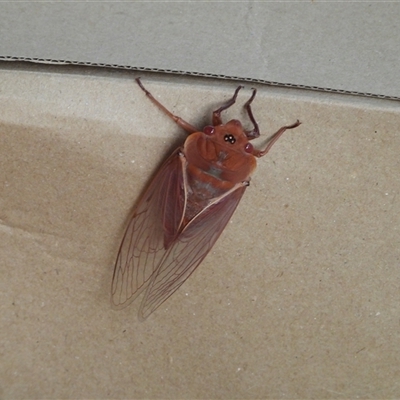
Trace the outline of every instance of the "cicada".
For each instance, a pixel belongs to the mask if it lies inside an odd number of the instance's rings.
[[[125,307],[138,297],[141,292],[145,290],[139,313],[139,319],[145,319],[176,291],[185,282],[207,255],[226,226],[250,182],[250,178],[256,167],[256,159],[265,156],[283,133],[300,125],[298,119],[294,124],[282,127],[272,135],[264,149],[257,149],[249,142],[260,136],[259,127],[252,113],[251,105],[256,95],[256,88],[244,107],[253,126],[252,130],[245,130],[239,120],[233,119],[224,124],[220,114],[233,105],[242,86],[237,87],[231,99],[212,113],[212,125],[206,125],[202,131],[172,113],[151,95],[138,78],[136,80],[139,86],[154,104],[189,134],[183,145],[175,150],[163,164],[143,194],[135,209],[125,232],[117,257],[112,282],[112,303],[118,308]]]

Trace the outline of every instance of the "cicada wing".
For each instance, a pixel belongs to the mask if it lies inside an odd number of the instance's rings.
[[[165,301],[170,296],[180,287],[207,255],[224,229],[236,208],[247,186],[238,186],[238,188],[204,210],[191,221],[188,224],[165,253],[160,265],[150,281],[140,308],[139,315],[144,320]]]
[[[141,292],[159,266],[167,251],[164,246],[164,217],[165,209],[172,207],[171,202],[175,201],[176,215],[182,214],[184,207],[182,202],[183,196],[176,196],[171,200],[170,193],[176,194],[183,189],[183,172],[178,149],[166,160],[141,198],[135,210],[127,228],[117,256],[112,283],[112,303],[118,308],[122,308],[130,304]]]

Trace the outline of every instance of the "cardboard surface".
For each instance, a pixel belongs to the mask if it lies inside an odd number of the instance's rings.
[[[229,76],[353,91],[400,97],[399,40],[400,6],[398,2],[370,1],[355,2],[306,0],[293,2],[241,1],[214,2],[210,1],[112,2],[3,2],[0,6],[0,56],[26,57],[53,60],[64,60],[108,64]]]
[[[387,398],[400,396],[398,360],[400,356],[399,318],[399,188],[400,113],[398,103],[261,87],[253,111],[266,137],[283,125],[299,119],[304,123],[294,131],[287,132],[268,155],[259,161],[252,183],[226,230],[201,266],[186,283],[143,324],[136,317],[141,299],[122,311],[112,311],[109,300],[113,265],[129,212],[153,173],[173,148],[185,139],[185,134],[147,100],[133,80],[133,75],[103,71],[99,73],[9,70],[0,70],[0,174],[1,344],[0,382],[2,398]],[[236,84],[198,79],[159,78],[142,74],[144,84],[172,111],[199,127],[209,122],[210,112],[231,96]],[[248,86],[239,96],[238,105],[227,112],[226,118],[246,119],[240,107],[250,94]]]

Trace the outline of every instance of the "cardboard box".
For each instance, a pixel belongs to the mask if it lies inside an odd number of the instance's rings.
[[[232,219],[207,258],[182,287],[142,324],[137,318],[141,297],[127,308],[117,312],[110,306],[110,289],[115,257],[133,206],[165,157],[185,140],[186,134],[148,100],[133,79],[140,75],[145,85],[168,109],[200,128],[209,123],[212,111],[229,98],[240,82],[211,78],[81,67],[10,63],[0,63],[0,198],[1,320],[0,343],[1,353],[0,382],[3,398],[379,398],[398,397],[400,343],[398,316],[400,270],[399,189],[400,110],[396,101],[271,86],[251,82],[240,92],[237,104],[226,112],[224,119],[236,118],[251,126],[242,107],[253,85],[259,90],[252,109],[264,135],[256,142],[260,145],[281,126],[301,120],[302,126],[285,134],[265,158],[260,159],[252,181]],[[374,94],[395,96],[382,90]]]

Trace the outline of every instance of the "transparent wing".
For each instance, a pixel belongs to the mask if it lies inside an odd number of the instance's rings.
[[[141,305],[139,315],[142,319],[146,318],[180,287],[202,261],[211,249],[222,232],[236,208],[247,186],[239,185],[235,191],[231,192],[216,203],[210,206],[204,210],[189,223],[165,253],[159,267],[152,277],[147,287],[146,293]]]
[[[149,281],[167,252],[164,246],[164,227],[165,221],[163,217],[166,208],[174,208],[176,217],[182,214],[184,207],[184,196],[177,194],[182,192],[183,182],[182,164],[179,157],[179,148],[164,163],[138,203],[126,231],[117,256],[112,283],[112,303],[118,308],[123,308],[131,303],[141,292]],[[170,222],[171,230],[176,229],[178,224]]]

